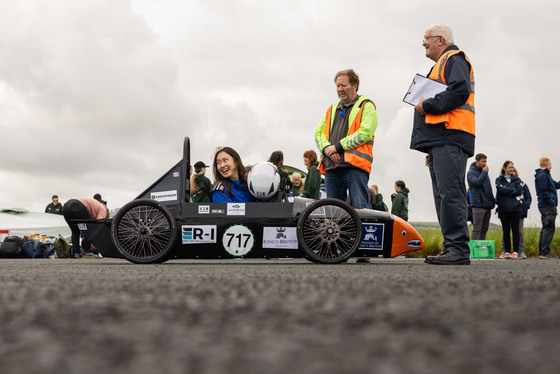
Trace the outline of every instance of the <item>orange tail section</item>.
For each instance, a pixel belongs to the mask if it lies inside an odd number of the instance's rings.
[[[393,232],[391,253],[391,257],[395,257],[404,253],[424,249],[424,240],[420,235],[409,223],[398,217],[393,215],[394,220],[393,225]]]

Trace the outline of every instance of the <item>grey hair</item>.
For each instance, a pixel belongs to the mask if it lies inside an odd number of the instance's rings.
[[[299,172],[295,172],[293,173],[292,174],[292,179],[297,176],[298,177],[301,179],[302,176],[301,175]]]
[[[453,32],[451,28],[445,25],[441,24],[436,24],[429,26],[427,30],[425,31],[430,31],[432,36],[441,36],[445,41],[448,46],[453,45],[454,45],[454,43]]]

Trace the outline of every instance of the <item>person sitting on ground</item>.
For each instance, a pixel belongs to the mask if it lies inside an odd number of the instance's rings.
[[[52,197],[52,201],[50,204],[49,203],[45,209],[45,213],[55,214],[62,215],[63,209],[63,205],[59,203],[59,199],[57,195],[53,195]]]
[[[321,175],[318,169],[319,162],[317,160],[317,153],[313,150],[309,150],[304,152],[303,157],[304,163],[308,170],[308,172],[303,192],[302,197],[306,198],[310,198],[315,200],[319,200],[321,193],[320,186],[321,188]]]
[[[391,195],[392,205],[391,214],[395,215],[401,218],[406,221],[408,221],[408,206],[409,198],[408,200],[409,189],[405,186],[405,182],[401,180],[397,180],[394,186],[396,192]]]
[[[197,161],[194,166],[195,173],[194,182],[196,185],[196,192],[192,191],[192,201],[195,203],[205,203],[210,202],[210,197],[212,190],[212,184],[210,180],[205,176],[206,169],[207,167],[203,161]]]
[[[72,250],[73,252],[72,257],[81,257],[80,240],[80,230],[77,223],[72,221],[74,219],[98,219],[109,218],[110,214],[109,209],[102,203],[95,199],[83,198],[79,198],[75,199],[71,199],[64,205],[63,214],[64,218],[71,230]]]
[[[214,188],[211,195],[211,202],[253,202],[255,201],[248,189],[247,184],[247,172],[238,153],[232,147],[219,148],[214,157],[213,164],[213,171],[215,182]]]
[[[296,172],[292,173],[292,185],[291,192],[294,197],[298,197],[298,196],[302,195],[303,191],[304,185],[302,182],[302,177],[300,173]]]

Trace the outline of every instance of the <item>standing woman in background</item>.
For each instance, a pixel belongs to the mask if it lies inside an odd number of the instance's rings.
[[[406,221],[408,221],[408,204],[409,200],[408,198],[409,190],[406,186],[404,181],[398,180],[394,184],[395,192],[391,195],[392,205],[391,214],[395,215],[401,218]]]
[[[271,163],[276,166],[281,179],[281,184],[280,186],[282,191],[289,191],[292,187],[292,182],[290,179],[289,174],[283,164],[284,157],[282,151],[274,151],[270,156],[268,160]]]
[[[524,184],[514,173],[515,169],[512,161],[506,161],[503,165],[500,176],[495,181],[497,190],[496,197],[498,209],[498,215],[503,227],[503,240],[505,243],[504,250],[499,257],[502,259],[518,259],[519,246],[520,240],[519,229],[521,209],[521,201],[523,197],[524,188]],[[510,230],[513,237],[513,253],[510,253],[512,249],[512,244],[510,240]]]
[[[314,150],[309,150],[304,152],[303,156],[304,160],[304,163],[308,169],[308,173],[305,182],[302,197],[314,199],[319,201],[320,195],[321,175],[317,167],[318,167],[317,155]]]

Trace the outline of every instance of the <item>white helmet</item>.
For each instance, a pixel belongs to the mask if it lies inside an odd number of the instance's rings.
[[[252,167],[248,175],[248,185],[249,191],[254,198],[260,201],[270,201],[276,194],[280,184],[280,176],[275,165],[268,162],[261,162],[252,166]]]

